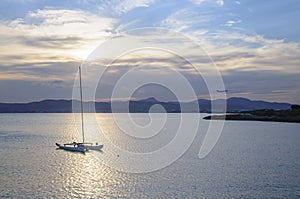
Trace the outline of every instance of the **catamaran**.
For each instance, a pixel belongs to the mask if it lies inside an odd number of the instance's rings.
[[[66,151],[80,152],[84,153],[90,150],[102,151],[103,145],[98,145],[98,143],[97,143],[94,145],[93,143],[85,142],[84,122],[83,109],[83,100],[81,75],[81,68],[79,65],[79,73],[80,89],[81,115],[81,124],[82,130],[81,128],[82,134],[82,142],[75,142],[63,144],[63,145],[56,143],[56,147],[57,145],[59,149],[68,150]]]
[[[57,143],[56,142],[56,147],[57,145],[59,149],[68,150],[66,151],[80,152],[84,153],[88,151],[88,147],[87,149],[82,143],[72,142],[74,143],[67,143],[62,145]]]

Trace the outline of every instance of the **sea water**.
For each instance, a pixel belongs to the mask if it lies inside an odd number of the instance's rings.
[[[267,122],[243,121],[226,121],[219,140],[213,150],[203,160],[197,157],[207,128],[199,128],[196,137],[191,146],[178,160],[166,167],[153,172],[136,174],[119,171],[109,166],[102,161],[91,153],[81,154],[56,149],[55,143],[69,142],[80,138],[74,120],[73,114],[0,114],[0,198],[143,198],[300,198],[300,124]],[[122,138],[122,131],[114,125],[111,114],[96,114],[97,119],[109,138],[127,150],[139,152],[151,151],[151,146],[155,148],[163,147],[173,135],[173,130],[167,131],[162,139],[157,139],[151,145],[139,146],[135,146],[135,142]],[[141,123],[148,122],[148,114],[134,114],[135,119]],[[118,154],[106,154],[105,145],[101,154],[112,159],[118,158]],[[171,119],[175,125],[181,114],[172,114]],[[94,128],[93,124],[89,124],[87,119],[85,128]],[[201,121],[201,124],[206,124],[210,121]]]

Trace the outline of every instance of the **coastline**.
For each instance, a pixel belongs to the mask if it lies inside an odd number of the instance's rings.
[[[228,113],[221,115],[210,115],[203,118],[203,119],[208,120],[221,120],[242,121],[254,121],[279,122],[296,123],[300,123],[300,111],[298,110],[256,110],[254,111],[248,111],[236,113]]]

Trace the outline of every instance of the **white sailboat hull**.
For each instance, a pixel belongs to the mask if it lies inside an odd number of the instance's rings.
[[[84,145],[87,149],[99,151],[101,151],[103,147],[103,145],[93,145],[95,146],[91,145],[93,146],[88,145]]]
[[[89,151],[87,150],[89,149],[84,146],[69,146],[61,145],[57,143],[56,144],[60,150],[61,149],[68,151],[76,152],[80,152],[85,153],[83,152]]]

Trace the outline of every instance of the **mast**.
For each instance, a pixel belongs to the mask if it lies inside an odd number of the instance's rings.
[[[81,68],[79,65],[79,69],[80,85],[80,92],[81,108],[81,119],[82,125],[81,123],[82,129],[82,134],[83,144],[85,140],[84,137],[84,124],[83,109],[83,99],[82,88],[81,73]]]

